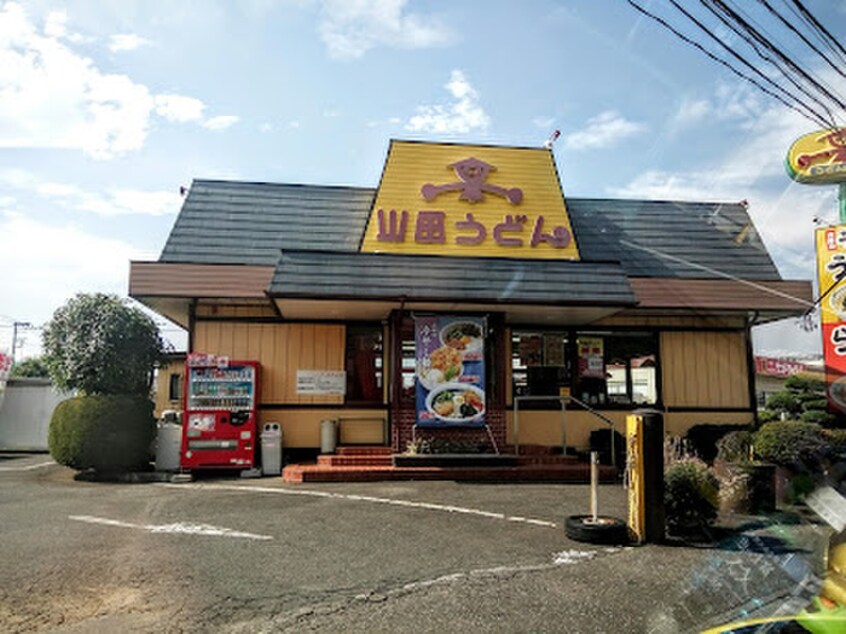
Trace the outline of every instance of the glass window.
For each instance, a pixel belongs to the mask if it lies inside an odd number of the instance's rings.
[[[570,385],[569,369],[566,362],[568,337],[567,332],[536,331],[512,331],[512,387],[514,396],[560,396],[568,392]],[[535,401],[536,407],[557,407],[556,401],[551,399],[547,401]],[[531,408],[532,401],[525,401],[521,407]]]
[[[347,403],[362,403],[383,404],[383,332],[380,324],[357,325],[347,325],[346,334],[346,364],[347,386],[346,399]]]
[[[174,373],[169,376],[169,401],[182,401],[182,393],[183,383],[181,374]]]
[[[576,339],[577,368],[575,397],[590,405],[596,406],[611,405],[638,405],[653,404],[657,403],[656,338],[652,333],[579,333]]]

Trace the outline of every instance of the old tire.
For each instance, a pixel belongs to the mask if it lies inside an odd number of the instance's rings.
[[[617,545],[629,543],[628,531],[625,522],[616,518],[599,515],[595,524],[590,515],[577,515],[567,517],[565,524],[565,533],[567,537],[576,541],[598,544]]]

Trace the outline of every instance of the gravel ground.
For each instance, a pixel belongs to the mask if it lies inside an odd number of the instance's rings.
[[[386,632],[500,631],[527,632],[692,632],[707,624],[739,618],[744,611],[767,610],[806,600],[815,590],[822,546],[829,535],[823,526],[787,516],[761,521],[751,518],[727,518],[722,522],[742,529],[705,548],[671,544],[608,548],[570,541],[562,530],[567,515],[587,513],[588,487],[580,485],[425,482],[358,484],[286,485],[277,479],[209,479],[186,485],[90,483],[74,481],[72,472],[39,455],[0,460],[0,532],[0,630],[16,632],[256,632],[269,631]],[[603,485],[600,491],[601,513],[625,518],[625,493],[619,485]]]

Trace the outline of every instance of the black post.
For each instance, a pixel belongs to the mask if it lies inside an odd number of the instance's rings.
[[[664,433],[663,412],[651,409],[645,409],[634,412],[643,418],[643,452],[645,524],[644,541],[648,543],[657,543],[663,541],[665,533],[664,488]]]

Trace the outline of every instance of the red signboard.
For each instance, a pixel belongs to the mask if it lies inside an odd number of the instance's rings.
[[[756,370],[756,374],[777,377],[788,377],[801,372],[806,372],[810,369],[806,364],[799,362],[777,358],[755,356]]]

